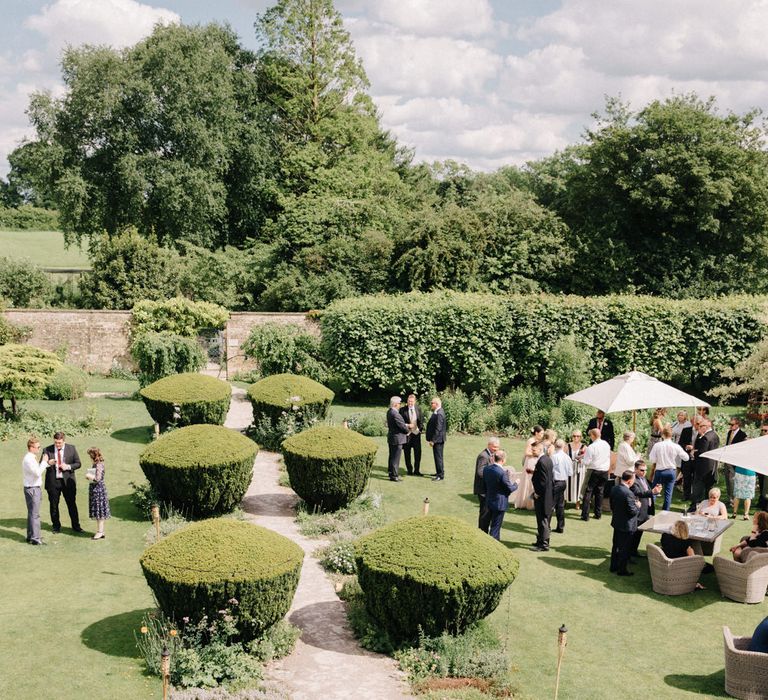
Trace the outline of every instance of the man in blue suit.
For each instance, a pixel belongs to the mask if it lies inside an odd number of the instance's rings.
[[[518,488],[519,478],[512,483],[508,470],[503,469],[506,459],[505,451],[497,450],[494,454],[494,461],[483,469],[483,480],[485,488],[485,499],[486,507],[490,513],[491,521],[489,535],[500,541],[500,533],[504,517],[509,505],[509,495]]]

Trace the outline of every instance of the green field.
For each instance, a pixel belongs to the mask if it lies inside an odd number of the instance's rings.
[[[46,269],[65,268],[90,268],[90,262],[87,253],[87,244],[80,247],[73,245],[66,248],[62,231],[22,231],[0,230],[0,249],[2,255],[15,259],[22,258],[29,259],[37,265]]]

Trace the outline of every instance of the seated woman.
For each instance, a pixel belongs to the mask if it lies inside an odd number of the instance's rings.
[[[728,514],[725,504],[719,500],[721,493],[720,489],[714,487],[708,493],[708,501],[701,501],[695,514],[717,519],[728,519]]]
[[[696,555],[689,537],[689,533],[687,523],[682,520],[678,520],[672,524],[671,533],[663,533],[661,539],[661,548],[665,555],[670,559],[679,558]],[[696,587],[697,590],[704,590],[704,586],[697,582]]]
[[[768,547],[768,513],[764,511],[760,511],[755,514],[753,521],[753,529],[751,535],[742,537],[738,545],[730,548],[735,561],[744,561],[742,555],[748,548],[763,547]]]

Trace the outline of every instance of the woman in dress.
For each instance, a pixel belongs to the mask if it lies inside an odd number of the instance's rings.
[[[662,437],[662,430],[664,426],[663,420],[666,414],[666,409],[662,408],[660,409],[656,409],[653,413],[651,421],[651,428],[649,441],[647,447],[647,454],[649,454],[655,444],[661,441]]]
[[[721,495],[720,489],[715,487],[708,492],[708,500],[700,503],[696,511],[696,515],[702,515],[710,518],[721,519],[727,519],[728,515],[726,507],[719,499]]]
[[[663,533],[661,537],[661,548],[665,555],[670,559],[680,558],[695,555],[692,542],[689,538],[689,533],[687,523],[682,520],[678,520],[672,524],[671,533]],[[702,590],[705,588],[700,583],[696,583],[696,590]]]
[[[751,547],[768,547],[768,514],[764,511],[760,511],[755,514],[753,521],[753,528],[751,535],[742,537],[738,545],[730,548],[735,561],[745,561],[742,557],[742,552]]]
[[[104,459],[99,448],[93,447],[88,450],[88,454],[92,460],[92,469],[86,473],[86,478],[90,481],[89,488],[89,517],[97,521],[97,531],[92,540],[105,539],[104,528],[105,521],[111,517],[109,502],[104,479],[105,471]]]
[[[531,436],[526,443],[522,471],[520,475],[520,483],[518,488],[515,492],[514,502],[516,508],[523,509],[534,510],[533,495],[532,476],[538,457],[533,454],[532,445],[541,441],[544,434],[544,430],[540,425],[535,425],[532,429]]]
[[[753,471],[736,465],[733,484],[733,512],[732,516],[734,519],[737,517],[740,499],[744,501],[744,511],[743,520],[749,520],[749,512],[752,500],[755,494],[756,478],[756,473]]]
[[[573,429],[571,437],[571,441],[566,444],[566,451],[573,463],[573,490],[570,489],[571,484],[569,482],[568,501],[576,501],[578,506],[581,496],[583,475],[582,468],[582,460],[587,447],[583,442],[583,436],[581,430]]]

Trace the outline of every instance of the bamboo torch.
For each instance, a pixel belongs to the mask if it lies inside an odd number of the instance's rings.
[[[425,496],[423,503],[422,515],[425,516],[429,514],[429,509],[430,505],[429,498]]]
[[[555,700],[557,700],[559,691],[560,674],[562,661],[566,645],[567,645],[567,629],[563,623],[558,631],[558,655],[555,694]]]
[[[167,700],[168,687],[170,672],[170,653],[166,645],[164,646],[161,655],[161,670],[163,681],[163,700]]]
[[[159,541],[160,537],[160,510],[158,504],[153,504],[151,507],[151,515],[152,521],[155,527],[156,535],[156,541]]]

